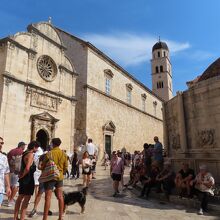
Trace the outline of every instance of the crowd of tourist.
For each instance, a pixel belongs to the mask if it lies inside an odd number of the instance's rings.
[[[122,184],[124,188],[131,189],[137,185],[135,184],[142,183],[142,189],[140,197],[148,198],[152,189],[155,189],[156,193],[160,193],[164,192],[167,199],[169,200],[170,195],[174,189],[178,192],[180,198],[185,197],[192,198],[195,194],[201,202],[201,205],[198,214],[203,215],[204,212],[207,212],[208,199],[210,195],[213,195],[213,187],[215,183],[213,176],[208,171],[206,165],[201,165],[199,168],[199,173],[195,176],[194,170],[190,168],[188,163],[184,162],[181,169],[175,173],[169,160],[165,160],[162,144],[159,141],[158,137],[154,137],[155,145],[145,143],[143,147],[143,151],[135,151],[134,154],[120,152],[115,151],[112,153],[112,157],[110,169],[110,174],[113,180],[113,186],[114,192],[113,196],[116,197],[119,193],[119,186],[120,182],[123,178],[124,170],[125,166],[131,166],[130,177],[130,181],[126,184]]]
[[[92,143],[92,139],[88,139],[88,144],[83,154],[82,160],[80,160],[75,150],[71,158],[65,153],[67,152],[60,149],[61,141],[59,138],[53,138],[50,145],[44,152],[39,143],[35,141],[30,142],[27,147],[24,142],[19,142],[17,147],[13,149],[7,154],[3,153],[2,149],[4,144],[3,138],[0,136],[0,208],[5,197],[7,197],[7,206],[10,207],[14,206],[14,220],[24,220],[26,216],[26,212],[28,207],[29,202],[35,191],[34,207],[28,216],[32,217],[37,214],[37,210],[43,193],[45,193],[43,220],[47,219],[48,215],[52,215],[50,208],[52,194],[54,190],[58,202],[59,212],[59,220],[63,219],[64,204],[63,191],[63,182],[64,176],[75,178],[79,178],[79,165],[82,164],[83,186],[88,187],[92,179],[95,179],[96,161],[97,147]],[[71,173],[68,172],[68,161],[72,166]],[[15,201],[15,197],[18,192],[18,198]],[[20,213],[20,219],[18,217]]]
[[[65,151],[60,149],[61,141],[59,138],[53,138],[50,145],[44,152],[37,141],[33,141],[28,144],[27,150],[25,142],[19,142],[17,147],[11,150],[8,154],[4,154],[2,149],[4,144],[3,138],[0,136],[0,207],[2,204],[4,197],[7,197],[7,206],[14,206],[14,220],[24,220],[30,199],[35,193],[34,206],[33,210],[29,214],[29,218],[37,214],[37,210],[43,193],[45,193],[43,220],[46,220],[48,216],[52,214],[50,208],[52,192],[55,191],[59,209],[59,220],[63,219],[64,202],[63,199],[63,180],[65,175],[70,178],[76,179],[80,177],[80,163],[82,167],[83,187],[89,187],[92,179],[95,179],[97,155],[98,149],[93,143],[92,139],[88,139],[88,143],[83,151],[82,157],[79,156],[79,152],[75,150],[72,156],[68,156]],[[202,214],[207,211],[208,199],[210,195],[213,195],[214,178],[208,171],[206,165],[201,165],[199,173],[196,175],[187,162],[184,162],[181,169],[176,174],[172,168],[171,162],[164,157],[163,146],[159,141],[158,137],[154,137],[155,144],[149,144],[145,143],[142,151],[136,151],[132,154],[128,152],[114,151],[111,156],[105,152],[102,160],[106,170],[107,166],[110,165],[110,174],[113,181],[114,197],[119,196],[119,188],[120,182],[124,189],[131,189],[139,183],[143,185],[140,197],[148,198],[152,189],[155,189],[157,193],[165,193],[167,200],[175,188],[180,197],[187,197],[191,198],[196,194],[202,203],[198,214]],[[125,184],[123,179],[124,171],[126,166],[130,166],[130,180]],[[71,173],[68,172],[68,163],[71,163]],[[18,196],[15,202],[15,197],[18,192]]]

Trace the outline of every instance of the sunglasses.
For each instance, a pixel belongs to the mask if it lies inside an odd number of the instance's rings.
[[[0,142],[0,144],[2,144],[3,146],[4,142]]]

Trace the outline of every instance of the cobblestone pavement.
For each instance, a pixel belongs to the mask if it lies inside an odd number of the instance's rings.
[[[173,204],[162,204],[158,201],[153,199],[147,200],[137,198],[137,191],[133,190],[127,190],[122,192],[118,198],[111,197],[113,193],[112,188],[112,182],[109,176],[109,170],[104,171],[104,167],[98,166],[96,180],[93,180],[89,189],[86,206],[86,214],[80,214],[80,208],[78,204],[73,205],[68,207],[67,213],[64,219],[67,220],[73,219],[82,220],[124,220],[167,220],[165,219],[174,220],[195,220],[199,219],[216,220],[220,220],[219,216],[212,215],[208,216],[198,216],[195,209],[185,209],[185,207]],[[74,191],[81,188],[82,178],[78,180],[65,180],[65,191]],[[13,208],[3,206],[0,210],[0,220],[8,220],[12,219],[13,213]],[[54,215],[47,218],[50,220],[58,219],[58,205],[55,196],[53,196],[51,209]],[[42,213],[44,201],[43,197],[38,210],[39,210],[38,215],[33,218],[34,220],[38,220],[42,219]],[[33,206],[33,201],[32,199],[28,209],[30,211]],[[126,183],[128,175],[124,178]],[[128,168],[125,172],[128,174]]]

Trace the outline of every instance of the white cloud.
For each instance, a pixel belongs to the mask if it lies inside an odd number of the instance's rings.
[[[151,53],[152,47],[158,40],[157,38],[147,34],[142,35],[130,34],[124,32],[118,33],[111,34],[95,34],[89,33],[82,36],[83,39],[90,42],[113,59],[126,66],[137,65],[147,61],[151,59]],[[167,39],[162,39],[167,43],[171,53],[176,53],[184,50],[189,48],[190,44],[186,42],[182,43],[174,41]]]
[[[194,51],[194,52],[190,54],[190,58],[197,61],[202,61],[210,59],[214,59],[212,58],[215,57],[215,54],[205,51],[201,50],[198,50]]]

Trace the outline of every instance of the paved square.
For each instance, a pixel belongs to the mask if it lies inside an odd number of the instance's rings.
[[[139,199],[137,196],[137,191],[133,190],[132,191],[128,190],[122,192],[118,198],[111,197],[113,193],[112,188],[112,182],[109,176],[109,170],[105,171],[103,167],[99,166],[97,168],[97,179],[92,181],[88,194],[86,206],[86,214],[80,214],[80,208],[78,204],[70,206],[64,219],[69,220],[75,219],[80,220],[167,220],[196,220],[200,219],[211,220],[220,220],[220,217],[216,216],[198,216],[195,209],[188,210],[183,206],[172,204],[160,204],[159,201],[151,199],[147,200]],[[74,191],[81,187],[82,179],[77,180],[65,180],[65,191]],[[10,220],[13,216],[13,208],[10,208],[3,206],[0,212],[0,220]],[[51,209],[54,215],[47,218],[50,220],[58,219],[58,205],[55,196],[53,196]],[[39,210],[38,215],[33,218],[35,220],[41,220],[44,202],[44,197],[43,197],[38,209]],[[29,212],[33,206],[33,199],[32,199],[28,209]],[[125,182],[127,181],[128,175],[126,175]],[[128,168],[125,172],[128,174]]]

